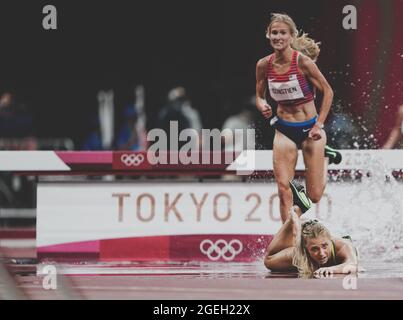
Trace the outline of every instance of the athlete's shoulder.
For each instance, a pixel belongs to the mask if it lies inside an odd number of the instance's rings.
[[[270,57],[272,55],[268,55],[262,58],[257,61],[257,68],[264,68],[268,66]]]
[[[353,248],[354,248],[352,241],[348,239],[342,238],[334,238],[333,241],[335,246],[336,254],[344,251],[345,250],[350,250]]]
[[[300,52],[298,52],[298,58],[297,56],[298,66],[301,68],[307,68],[311,65],[315,65],[315,63],[311,58]]]

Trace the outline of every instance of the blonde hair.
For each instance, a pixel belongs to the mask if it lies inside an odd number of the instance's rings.
[[[298,32],[296,25],[292,18],[288,15],[283,13],[272,13],[270,22],[267,28],[267,32],[270,33],[270,30],[273,23],[277,22],[281,22],[286,24],[289,26],[291,35],[293,39],[291,46],[293,49],[298,51],[302,53],[307,56],[314,61],[316,61],[319,55],[320,51],[319,47],[321,43],[316,41],[309,37],[308,38],[308,34],[304,32]]]
[[[316,220],[310,220],[304,223],[303,222],[299,235],[297,235],[296,244],[294,251],[293,258],[293,265],[298,269],[299,273],[306,274],[311,274],[316,270],[313,264],[309,254],[306,249],[307,239],[314,239],[320,236],[331,237],[329,230],[321,223]]]
[[[298,31],[295,23],[292,18],[288,15],[283,13],[272,13],[269,25],[267,26],[267,30],[270,34],[270,30],[273,23],[277,22],[281,22],[286,24],[289,26],[291,35],[294,40],[298,35]]]

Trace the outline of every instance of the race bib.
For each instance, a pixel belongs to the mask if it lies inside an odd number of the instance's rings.
[[[272,98],[276,101],[293,100],[301,98],[305,97],[304,96],[304,95],[297,79],[293,79],[295,80],[290,80],[286,82],[274,82],[269,80],[268,82],[270,94]]]

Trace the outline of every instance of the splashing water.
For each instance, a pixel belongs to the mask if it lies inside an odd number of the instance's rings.
[[[326,222],[330,230],[339,235],[344,235],[349,234],[363,259],[375,259],[378,261],[403,261],[403,200],[401,196],[403,189],[403,184],[390,177],[392,171],[374,155],[368,170],[368,174],[363,176],[359,182],[338,182],[336,188],[349,188],[348,197],[336,206],[333,214]],[[328,187],[333,187],[330,183]]]

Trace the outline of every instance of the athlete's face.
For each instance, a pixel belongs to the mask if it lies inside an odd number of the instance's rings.
[[[290,28],[286,23],[280,22],[274,22],[268,30],[267,35],[270,40],[270,43],[273,48],[277,50],[283,50],[287,48],[291,45],[292,41],[292,37],[291,33]]]
[[[331,239],[325,236],[319,236],[319,237],[311,239],[307,239],[306,246],[306,248],[311,258],[319,265],[324,265],[328,262],[330,257],[331,257]]]

